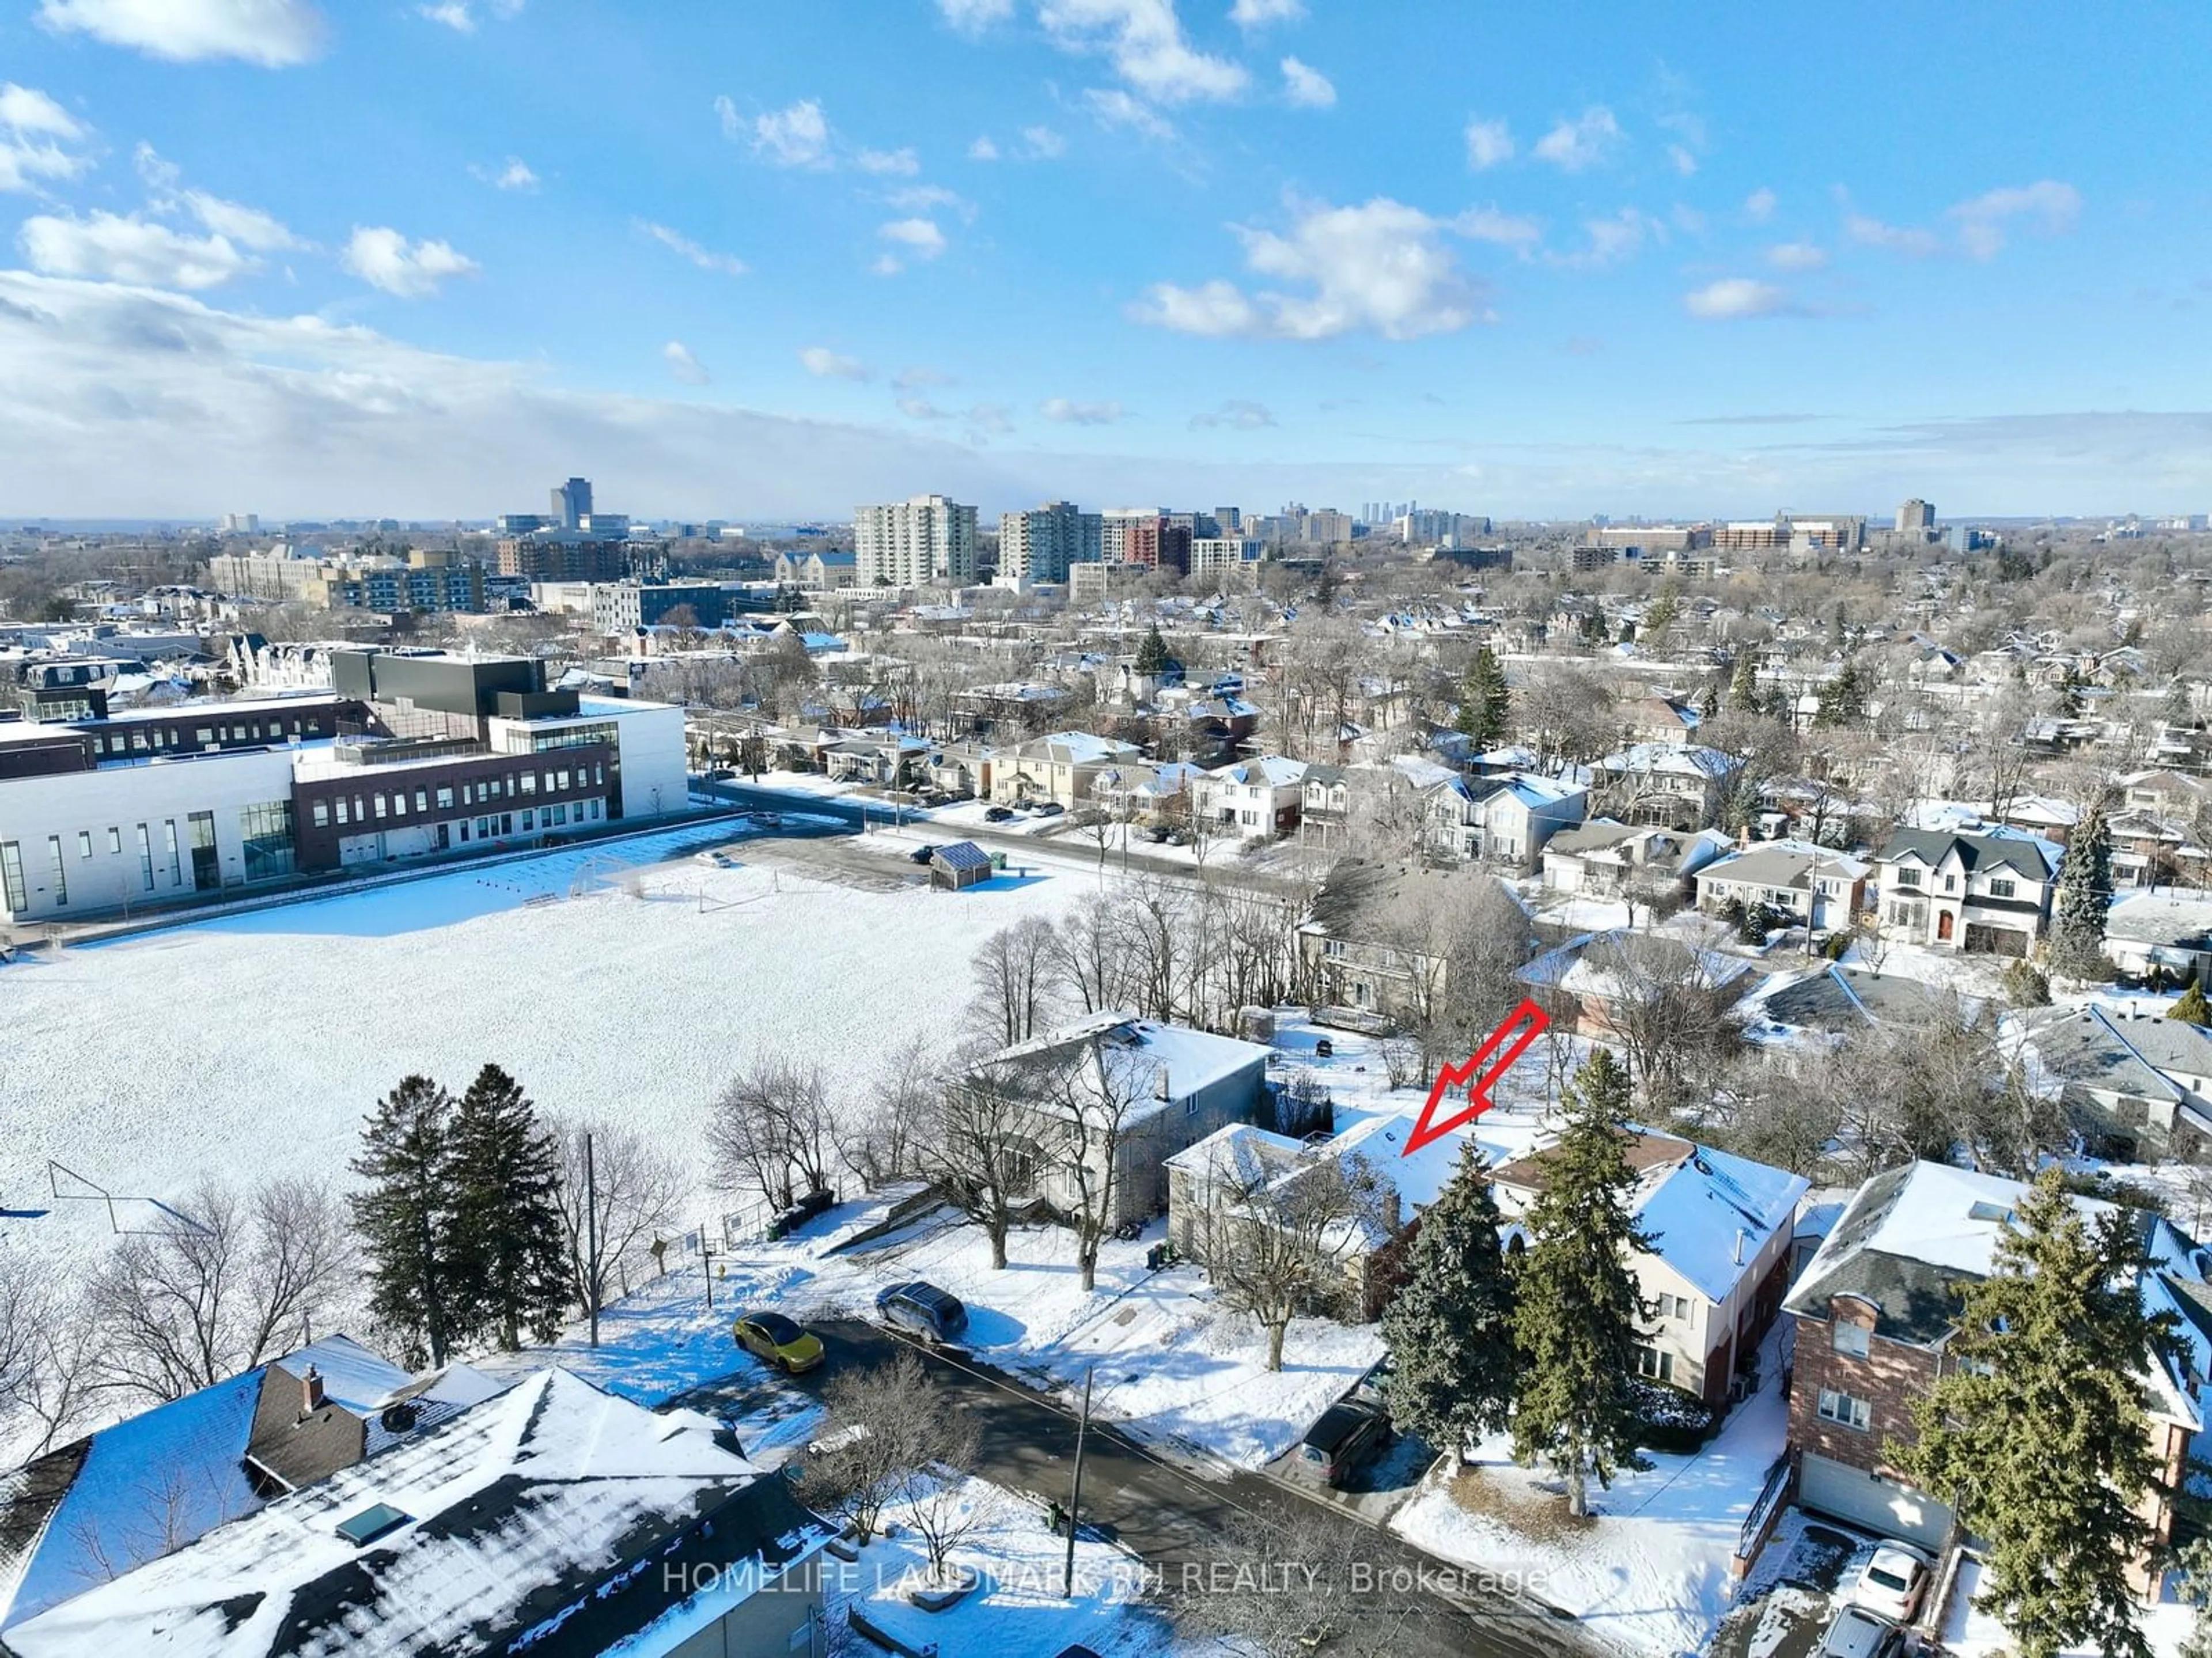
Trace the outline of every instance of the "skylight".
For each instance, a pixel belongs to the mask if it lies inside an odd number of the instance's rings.
[[[358,1547],[362,1547],[410,1521],[410,1516],[389,1504],[378,1503],[342,1521],[337,1527],[338,1536]]]
[[[1972,1205],[1969,1211],[1970,1218],[1978,1222],[2011,1224],[2015,1218],[2011,1208],[1985,1200],[1978,1200]]]

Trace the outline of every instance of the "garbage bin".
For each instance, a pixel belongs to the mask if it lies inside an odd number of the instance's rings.
[[[1165,1243],[1155,1243],[1148,1248],[1146,1258],[1146,1267],[1148,1272],[1157,1272],[1165,1265],[1166,1248]]]

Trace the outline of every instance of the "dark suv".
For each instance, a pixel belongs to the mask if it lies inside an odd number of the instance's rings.
[[[1342,1486],[1360,1466],[1381,1450],[1390,1436],[1388,1412],[1379,1405],[1355,1397],[1332,1405],[1305,1433],[1290,1464],[1292,1474],[1333,1486]]]
[[[967,1310],[958,1298],[923,1281],[915,1281],[886,1287],[876,1298],[877,1311],[886,1323],[932,1341],[956,1340],[968,1327]]]

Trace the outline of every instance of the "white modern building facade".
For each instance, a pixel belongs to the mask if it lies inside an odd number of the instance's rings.
[[[974,582],[976,574],[976,508],[933,493],[886,505],[861,507],[855,511],[854,531],[858,585],[912,587],[934,583],[958,586]]]

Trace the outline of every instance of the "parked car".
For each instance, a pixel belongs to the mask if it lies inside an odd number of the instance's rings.
[[[877,1296],[876,1305],[879,1315],[888,1324],[932,1341],[951,1341],[957,1339],[967,1328],[969,1314],[958,1297],[921,1280],[888,1286]]]
[[[1034,808],[1034,815],[1042,817],[1049,817],[1062,815],[1066,809],[1061,804],[1054,801],[1047,801]]]
[[[1016,815],[1012,808],[1000,805],[994,805],[986,809],[984,816],[988,822],[1001,823],[1010,820]]]
[[[759,828],[778,829],[783,828],[783,818],[780,813],[774,811],[755,811],[750,814],[754,824]]]
[[[926,844],[916,847],[906,854],[910,861],[918,865],[926,865],[930,862],[937,848],[934,845]]]
[[[719,849],[712,849],[696,853],[696,861],[719,868],[727,869],[736,866],[736,861],[726,853]]]
[[[1168,842],[1171,838],[1172,831],[1168,826],[1156,824],[1145,829],[1142,832],[1145,839],[1155,844]]]
[[[1330,1486],[1341,1486],[1361,1465],[1382,1448],[1391,1436],[1388,1414],[1377,1403],[1350,1397],[1330,1406],[1305,1433],[1291,1463],[1291,1473]]]
[[[791,1376],[813,1370],[822,1363],[825,1353],[821,1339],[786,1316],[770,1310],[743,1314],[733,1324],[733,1337],[738,1344],[756,1357]]]
[[[1904,1649],[1904,1632],[1899,1625],[1863,1608],[1856,1606],[1844,1607],[1829,1627],[1815,1658],[1898,1658]]]
[[[1887,1540],[1877,1546],[1870,1560],[1862,1570],[1850,1596],[1851,1603],[1903,1624],[1910,1624],[1917,1613],[1932,1576],[1933,1562],[1923,1552],[1902,1543]]]

